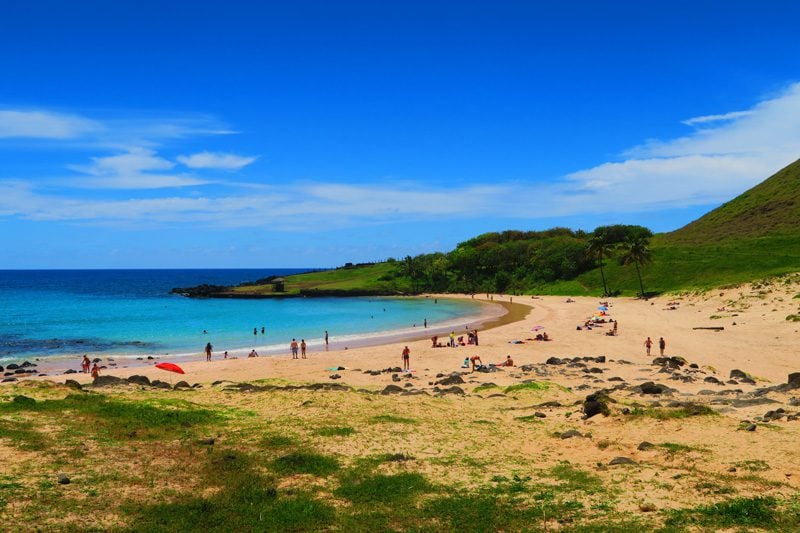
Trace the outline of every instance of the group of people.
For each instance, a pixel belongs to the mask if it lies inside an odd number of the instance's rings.
[[[93,379],[98,377],[100,369],[95,361],[93,365],[86,353],[83,357],[81,364],[82,372],[86,374],[90,373]]]
[[[293,338],[290,344],[290,350],[294,359],[303,358],[303,359],[307,358],[307,344],[303,338],[299,343]],[[204,352],[206,356],[206,361],[212,361],[213,346],[209,341],[204,348]],[[260,357],[255,349],[251,349],[248,355],[248,358]],[[324,342],[327,349],[329,342],[329,334],[327,330],[324,333]],[[223,359],[228,359],[228,353],[226,350],[223,355]],[[254,327],[254,335],[258,335],[258,329]],[[261,334],[265,334],[265,329],[262,325]],[[88,372],[88,367],[84,367],[84,372]]]
[[[644,342],[645,347],[647,356],[651,356],[651,349],[654,343],[653,343],[652,339],[648,336]],[[663,357],[665,353],[666,343],[665,339],[662,337],[660,337],[658,343],[659,350],[660,352],[660,356]]]
[[[290,344],[290,350],[292,354],[292,359],[298,359],[298,348],[302,356],[303,359],[306,359],[307,346],[305,340],[301,338],[301,341],[298,345],[297,340],[293,338]],[[327,337],[327,331],[326,333],[326,339]]]
[[[449,335],[449,340],[446,345],[448,347],[454,348],[458,346],[474,345],[478,347],[479,343],[478,331],[475,329],[468,332],[466,342],[463,335],[457,337],[454,330]],[[432,347],[436,348],[445,347],[439,340],[438,334],[431,337]]]

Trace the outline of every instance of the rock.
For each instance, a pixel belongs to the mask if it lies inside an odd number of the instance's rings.
[[[58,476],[58,483],[62,485],[66,485],[71,483],[71,482],[70,478],[65,474],[61,473]]]
[[[392,374],[391,378],[393,382],[397,382],[401,381],[398,375],[399,374]]]
[[[595,356],[594,362],[599,363],[605,363],[606,361],[606,356],[597,356],[596,358]]]
[[[151,381],[150,385],[155,388],[167,389],[171,389],[172,388],[170,384],[166,382],[159,380],[155,380]]]
[[[560,402],[556,401],[548,401],[537,405],[534,407],[543,408],[549,408],[562,407],[562,403],[561,405]]]
[[[99,376],[93,379],[92,385],[96,387],[113,386],[125,384],[128,384],[128,380],[114,376],[106,375],[108,376]]]
[[[452,373],[447,377],[436,382],[437,385],[443,385],[447,386],[454,385],[462,384],[466,383],[458,373]]]
[[[21,368],[14,370],[14,374],[26,374],[29,372],[25,369]]]
[[[788,384],[790,388],[800,388],[800,372],[795,372],[788,375],[787,384]]]
[[[342,366],[338,366],[337,369],[337,371],[341,371],[346,370],[346,368]]]
[[[587,419],[592,417],[598,414],[601,414],[605,416],[609,416],[610,411],[606,403],[602,401],[594,400],[587,400],[583,404],[583,410],[584,414]]]
[[[545,363],[549,365],[560,365],[564,364],[564,361],[556,357],[551,357],[547,359]]]
[[[546,414],[541,412],[537,412],[539,411],[535,412],[534,411],[534,416],[538,418],[546,418]]]
[[[13,398],[13,403],[18,406],[28,408],[34,407],[36,404],[36,400],[30,397],[22,395],[18,395]]]
[[[747,377],[743,378],[742,377],[739,381],[742,383],[753,385],[757,384],[756,383],[756,381],[754,379]]]
[[[146,386],[150,386],[151,384],[150,380],[147,376],[139,375],[133,375],[129,377],[128,376],[127,381],[131,383]]]
[[[77,371],[73,369],[69,369],[64,372],[65,376],[67,374],[73,374],[77,373]],[[0,371],[2,371],[2,367],[0,367]]]
[[[95,358],[91,361],[94,363],[98,363],[101,362],[102,359],[100,358]]]
[[[662,385],[651,382],[646,382],[635,388],[636,389],[640,390],[642,394],[657,395],[670,392],[669,388]]]
[[[0,372],[4,372],[4,368],[1,364],[0,367]]]
[[[82,390],[82,388],[81,384],[77,381],[75,380],[69,379],[65,381],[65,386],[66,386],[70,388],[78,390]]]
[[[394,385],[387,385],[381,392],[381,394],[385,395],[404,392],[402,388],[398,386]]]
[[[629,458],[625,457],[617,457],[613,459],[607,464],[612,465],[637,465],[638,463]]]
[[[800,406],[800,398],[797,398],[793,397],[788,402],[790,406],[794,406],[795,407]]]
[[[333,374],[332,373],[329,377],[329,379],[334,380],[341,379],[341,375],[340,375],[337,373]]]
[[[190,384],[187,383],[189,382],[184,381],[180,381],[174,385],[173,389],[187,389],[191,388]]]
[[[729,378],[732,379],[739,379],[748,378],[749,376],[744,371],[737,369],[733,369],[730,373]]]
[[[215,444],[216,440],[215,438],[207,438],[197,441],[201,445],[212,446]]]
[[[616,377],[612,377],[608,378],[608,381],[611,382],[623,382],[625,381],[623,378],[615,376]]]
[[[756,397],[758,398],[734,399],[731,403],[731,405],[736,408],[741,408],[760,405],[766,405],[770,404],[779,403],[775,400],[771,399],[767,397]]]
[[[750,424],[746,426],[745,430],[751,432],[752,432],[756,431],[757,427],[757,425],[755,424]]]
[[[575,437],[583,437],[583,434],[582,434],[576,430],[572,429],[571,429],[560,434],[560,438],[563,439],[567,439]]]
[[[465,391],[459,387],[457,386],[453,386],[446,389],[441,390],[439,394],[453,394],[464,395]]]
[[[707,383],[711,383],[719,385],[720,385],[724,384],[721,381],[716,378],[712,376],[707,376],[709,377],[704,378],[704,382]]]
[[[640,451],[647,451],[652,449],[656,446],[655,445],[647,441],[642,441],[636,448]]]
[[[6,370],[10,371],[15,370],[20,368],[21,367],[17,364],[13,363],[6,365]]]
[[[24,361],[20,366],[21,368],[36,367],[37,365],[28,361]]]
[[[592,367],[587,370],[588,373],[592,373],[597,374],[603,373],[603,369],[596,367]]]
[[[155,358],[152,356],[147,356],[147,360],[152,360]]]

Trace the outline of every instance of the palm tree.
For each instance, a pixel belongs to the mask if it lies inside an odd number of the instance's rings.
[[[600,269],[604,290],[603,296],[608,296],[609,294],[606,281],[604,274],[604,260],[610,256],[612,252],[612,248],[602,236],[595,235],[590,238],[587,253],[591,259],[595,260],[598,264]]]
[[[620,261],[623,265],[627,265],[631,263],[635,265],[640,286],[641,296],[645,298],[645,292],[643,286],[641,274],[640,270],[640,266],[648,264],[652,262],[652,254],[649,248],[649,239],[642,236],[630,236],[621,244],[622,254]]]

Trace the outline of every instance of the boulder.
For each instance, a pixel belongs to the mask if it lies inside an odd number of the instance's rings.
[[[341,379],[341,375],[337,374],[339,373],[334,373],[329,376],[329,379],[334,380]]]
[[[749,378],[748,374],[741,370],[737,369],[733,369],[730,373],[729,378],[732,379],[740,379]]]
[[[574,429],[572,429],[564,432],[559,435],[561,439],[567,439],[575,437],[583,437],[583,434],[578,431]]]
[[[447,388],[440,391],[440,394],[452,394],[465,395],[465,391],[459,387],[457,386],[453,386],[448,388]]]
[[[652,449],[656,446],[655,445],[647,441],[642,441],[636,448],[640,451],[647,451]]]
[[[437,385],[451,386],[452,385],[464,384],[465,382],[461,376],[457,373],[453,373],[447,377],[436,382]]]
[[[65,386],[66,386],[70,388],[78,390],[82,390],[82,386],[78,381],[71,379],[69,379],[65,381]]]
[[[155,388],[167,389],[171,389],[172,388],[170,384],[166,382],[159,380],[155,380],[151,381],[150,385]]]
[[[720,380],[712,376],[707,376],[709,377],[704,378],[704,382],[707,383],[711,383],[719,385],[723,384]]]
[[[173,387],[173,389],[187,389],[191,388],[191,385],[187,382],[182,380],[182,381],[177,382]]]
[[[401,387],[394,385],[387,385],[381,392],[381,394],[385,395],[399,393],[404,392],[402,387]]]
[[[670,389],[668,387],[652,382],[646,382],[635,388],[640,390],[642,394],[658,395],[660,394],[669,393]]]
[[[125,379],[109,375],[105,376],[99,376],[93,379],[92,385],[96,387],[113,386],[127,384],[129,382]]]
[[[19,395],[14,397],[12,401],[16,405],[20,407],[30,408],[36,406],[36,399],[23,395]]]
[[[787,384],[788,384],[790,388],[800,388],[800,372],[795,372],[788,375]]]
[[[147,376],[139,375],[133,375],[129,377],[128,376],[127,381],[131,383],[140,385],[145,386],[150,386],[151,384],[150,380]]]
[[[69,369],[64,372],[65,376],[67,374],[73,374],[77,373],[77,371],[73,369]],[[2,371],[2,369],[0,366],[0,371]]]
[[[564,364],[564,360],[563,362],[562,359],[555,357],[551,357],[547,359],[545,363],[549,365],[559,365]]]
[[[612,465],[636,465],[639,463],[637,463],[631,459],[626,457],[617,457],[613,459],[607,464]]]
[[[10,371],[15,370],[20,368],[21,367],[17,364],[13,363],[6,365],[6,370]]]
[[[13,377],[5,377],[1,382],[14,382],[18,381],[17,378]]]
[[[70,484],[71,482],[70,478],[65,474],[61,473],[62,474],[59,474],[57,479],[59,484],[66,485],[66,484]]]

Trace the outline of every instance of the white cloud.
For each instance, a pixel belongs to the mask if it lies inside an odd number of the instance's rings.
[[[40,111],[6,110],[0,110],[0,138],[30,138],[63,140],[79,138],[88,134],[102,131],[103,127],[100,123],[80,116]]]
[[[232,170],[237,170],[253,163],[258,157],[239,156],[235,154],[206,151],[194,154],[177,156],[177,161],[190,168],[195,169],[209,169]]]
[[[105,157],[93,157],[91,165],[70,165],[68,168],[90,176],[69,181],[73,186],[92,188],[121,189],[150,189],[192,186],[207,184],[209,181],[186,175],[168,175],[151,171],[164,171],[172,169],[176,164],[156,155],[155,151],[146,148],[134,147],[124,153]]]
[[[725,121],[741,118],[752,114],[752,111],[735,111],[722,114],[712,115],[706,115],[692,118],[682,121],[683,124],[691,126],[694,125]]]

